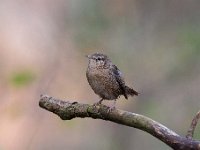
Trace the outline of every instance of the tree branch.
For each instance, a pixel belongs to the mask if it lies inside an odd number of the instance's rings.
[[[200,111],[198,112],[197,113],[193,119],[189,129],[186,136],[187,138],[192,139],[193,137],[194,131],[198,122],[198,121],[200,118]]]
[[[124,125],[142,130],[147,132],[158,139],[162,141],[175,150],[200,150],[200,141],[194,140],[190,138],[183,137],[174,132],[163,125],[145,116],[129,112],[117,109],[115,109],[111,111],[109,111],[109,107],[102,105],[96,106],[87,104],[83,104],[76,102],[70,102],[57,99],[51,97],[46,95],[41,95],[41,97],[39,103],[40,107],[41,107],[56,114],[63,120],[70,120],[74,118],[80,117],[81,118],[89,117],[95,119],[100,119],[109,121]]]

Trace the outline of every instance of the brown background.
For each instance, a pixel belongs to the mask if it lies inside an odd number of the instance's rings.
[[[124,1],[118,0],[84,0],[17,0],[0,0],[0,7],[0,150],[62,150],[66,149],[73,150],[114,150],[141,150],[148,149],[153,150],[170,149],[166,145],[144,132],[138,130],[104,121],[88,119],[77,119],[69,121],[63,121],[51,113],[39,108],[38,103],[40,94],[47,94],[62,99],[79,101],[83,103],[93,103],[100,98],[93,93],[86,80],[85,73],[87,66],[87,60],[84,55],[99,51],[107,54],[123,73],[129,86],[135,87],[141,94],[138,98],[130,98],[127,102],[122,96],[117,102],[118,108],[142,114],[160,122],[180,134],[185,135],[193,116],[200,108],[200,0],[150,0],[128,0]],[[200,138],[199,127],[195,133],[195,138]]]

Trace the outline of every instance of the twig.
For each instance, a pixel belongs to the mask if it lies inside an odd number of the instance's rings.
[[[200,110],[195,116],[192,121],[189,129],[187,133],[186,138],[191,139],[193,138],[194,131],[198,122],[198,121],[200,118]]]
[[[41,107],[56,114],[63,120],[70,120],[77,117],[82,118],[89,117],[95,119],[100,119],[113,122],[131,127],[139,129],[145,131],[162,141],[175,150],[200,150],[200,141],[190,139],[179,135],[173,131],[169,129],[163,125],[145,116],[129,112],[117,109],[111,110],[113,111],[108,111],[109,107],[108,107],[104,105],[95,106],[87,104],[83,104],[76,102],[70,102],[57,99],[51,97],[46,95],[41,95],[41,97],[39,103],[40,107]]]

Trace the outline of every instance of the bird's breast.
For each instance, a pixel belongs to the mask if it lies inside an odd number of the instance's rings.
[[[100,82],[102,84],[111,78],[111,75],[108,69],[88,69],[87,74],[86,73],[88,80],[91,80],[96,82]],[[90,82],[92,81],[88,81]]]
[[[100,95],[100,96],[105,98],[106,99],[116,99],[118,96],[119,85],[116,80],[115,75],[114,77],[112,73],[109,69],[93,70],[89,69],[91,70],[87,71],[87,78],[90,85],[96,94]]]

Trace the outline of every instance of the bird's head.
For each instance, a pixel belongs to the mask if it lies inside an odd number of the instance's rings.
[[[97,67],[95,68],[106,68],[109,63],[107,62],[110,62],[109,58],[104,54],[99,53],[95,53],[93,54],[85,56],[89,59],[89,67],[93,68]]]

